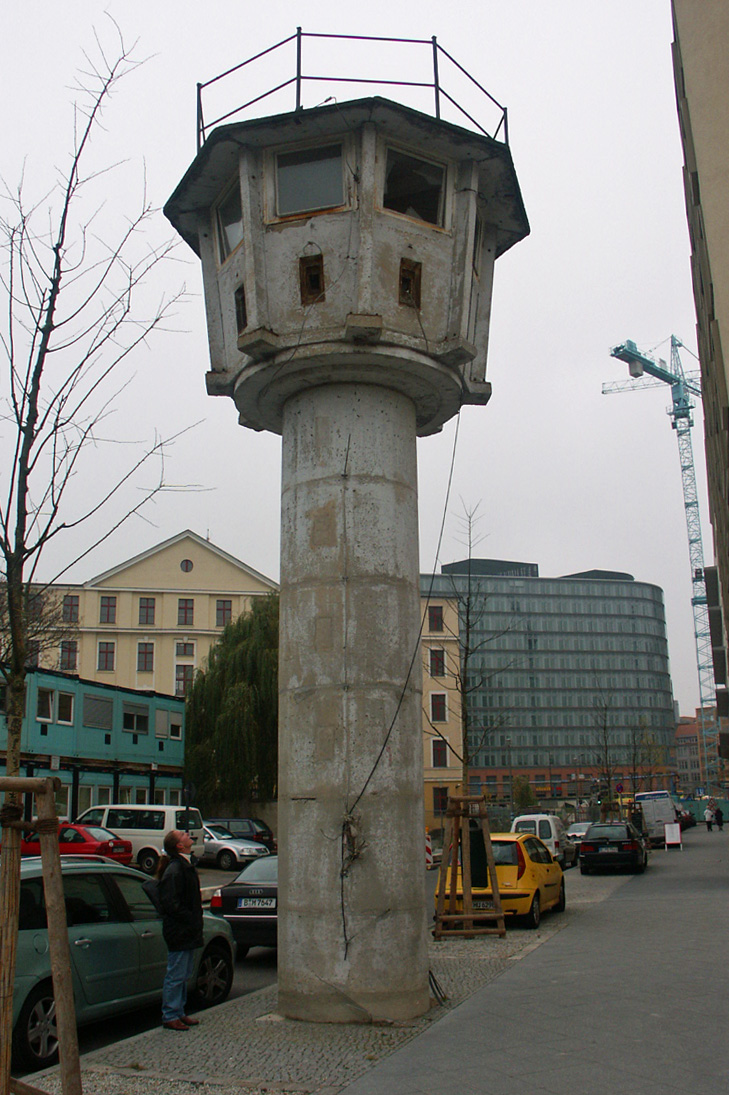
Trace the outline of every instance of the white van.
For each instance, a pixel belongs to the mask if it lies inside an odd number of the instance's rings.
[[[641,808],[643,815],[644,830],[647,831],[651,845],[663,845],[665,841],[665,824],[674,824],[677,819],[675,805],[668,791],[639,792],[635,794],[635,804]]]
[[[512,823],[511,832],[530,832],[540,838],[563,869],[569,866],[574,866],[577,861],[577,850],[575,845],[567,835],[564,825],[559,817],[549,814],[524,814],[516,817]]]
[[[179,806],[119,804],[91,807],[85,811],[76,819],[79,824],[100,826],[109,830],[121,838],[131,841],[133,858],[141,870],[153,875],[159,858],[163,853],[163,842],[165,834],[170,831],[188,829],[193,839],[192,853],[201,858],[204,852],[203,823],[199,810]]]

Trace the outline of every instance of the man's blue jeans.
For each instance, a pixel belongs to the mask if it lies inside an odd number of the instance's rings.
[[[183,951],[169,951],[167,969],[163,984],[162,1016],[163,1022],[169,1022],[184,1015],[187,996],[187,982],[192,974],[194,963],[194,950],[185,950]]]

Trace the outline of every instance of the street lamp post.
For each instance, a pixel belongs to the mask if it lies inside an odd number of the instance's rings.
[[[513,820],[514,814],[513,783],[512,761],[511,742],[511,738],[507,736],[506,741],[508,752],[509,778],[509,791],[510,813],[510,820]]]

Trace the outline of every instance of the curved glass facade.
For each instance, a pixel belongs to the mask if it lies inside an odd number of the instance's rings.
[[[468,682],[471,770],[536,769],[570,772],[595,766],[607,735],[612,764],[626,773],[636,770],[638,756],[652,750],[655,767],[668,764],[675,726],[662,589],[654,585],[637,582],[629,575],[601,571],[561,578],[514,576],[516,564],[485,560],[472,560],[443,567],[449,572],[422,578],[421,592],[426,595],[432,583],[431,601],[447,598],[458,603],[461,654],[469,646]],[[502,565],[506,574],[492,573]]]

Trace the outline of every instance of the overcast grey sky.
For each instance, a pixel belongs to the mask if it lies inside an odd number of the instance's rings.
[[[665,589],[674,690],[684,715],[698,703],[688,550],[676,441],[665,413],[669,390],[602,397],[601,383],[626,377],[626,367],[610,358],[608,348],[629,338],[665,357],[671,332],[696,349],[671,51],[670,0],[482,0],[478,3],[370,3],[360,8],[319,0],[303,30],[426,38],[434,35],[509,111],[510,141],[532,234],[497,262],[488,371],[494,394],[488,407],[463,409],[451,498],[440,559],[436,557],[455,427],[420,442],[421,568],[426,571],[462,555],[460,513],[480,503],[478,555],[537,562],[544,577],[594,568],[621,569]],[[102,182],[106,205],[98,221],[129,211],[144,177],[152,201],[161,207],[195,155],[195,86],[294,32],[302,7],[287,0],[261,5],[233,0],[112,0],[105,8],[95,0],[30,0],[3,7],[0,82],[5,118],[0,174],[12,187],[24,166],[26,193],[41,198],[68,154],[74,79],[84,49],[93,52],[93,28],[113,50],[106,9],[149,61],[122,84],[105,116],[105,130],[94,152],[99,162],[126,161]],[[157,337],[133,361],[134,379],[119,401],[116,423],[136,439],[203,421],[174,447],[166,470],[170,482],[203,486],[195,493],[169,494],[85,561],[72,575],[80,581],[188,526],[267,575],[278,578],[280,440],[240,429],[232,401],[206,397],[207,345],[197,259],[181,244],[178,263],[150,288],[150,300],[184,280],[189,294],[170,334]],[[340,45],[304,54],[322,70],[421,79],[430,59],[409,47],[352,52]],[[247,98],[294,72],[291,50],[230,94]],[[702,505],[706,496],[700,411],[693,441]],[[120,454],[102,448],[88,475],[112,474]],[[714,558],[706,506],[702,516],[706,561]],[[315,85],[304,105],[315,106],[328,93]],[[160,240],[170,233],[160,212],[154,231]],[[369,92],[336,89],[339,99]],[[294,107],[279,99],[273,112]]]

